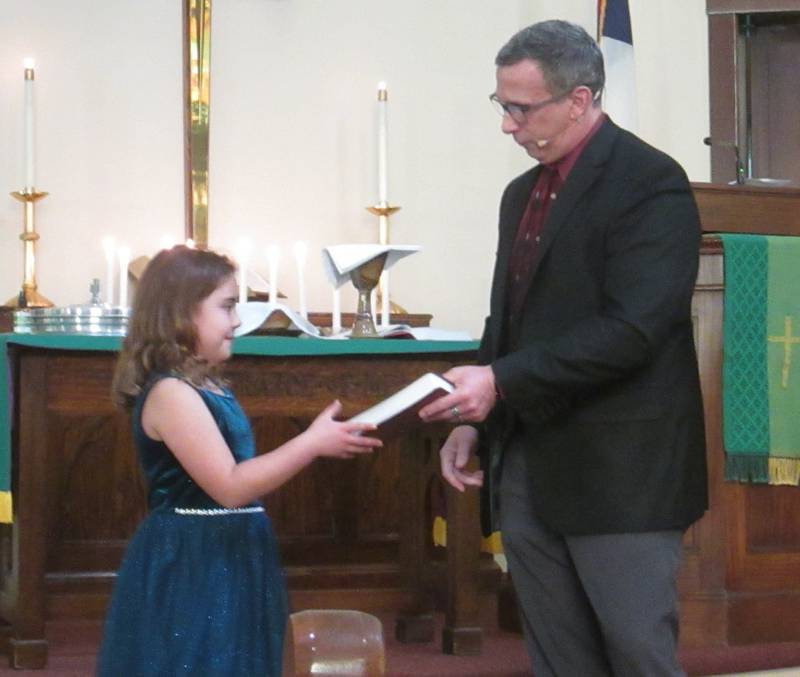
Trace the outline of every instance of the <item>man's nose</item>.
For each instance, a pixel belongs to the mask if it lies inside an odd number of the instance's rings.
[[[508,134],[512,133],[520,127],[507,112],[502,119],[501,125],[501,129],[503,133]]]

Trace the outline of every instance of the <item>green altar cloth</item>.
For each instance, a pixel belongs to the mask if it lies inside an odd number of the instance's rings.
[[[800,337],[800,238],[778,236],[722,234],[725,256],[725,275],[723,387],[723,434],[726,453],[726,479],[774,484],[797,485],[800,481]]]
[[[479,343],[475,341],[372,340],[368,339],[337,340],[309,338],[245,336],[234,340],[234,354],[270,357],[303,356],[372,355],[407,355],[411,354],[469,352],[477,350]],[[11,492],[11,419],[10,414],[12,381],[10,377],[9,346],[32,347],[57,350],[104,351],[118,351],[122,344],[122,337],[55,334],[19,334],[0,334],[0,523],[11,523],[13,519],[13,508]]]

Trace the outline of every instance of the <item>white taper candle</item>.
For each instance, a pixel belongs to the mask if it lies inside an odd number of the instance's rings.
[[[102,245],[104,251],[106,263],[106,268],[105,287],[101,296],[104,298],[106,303],[110,305],[114,305],[114,275],[116,251],[115,241],[113,237],[108,236],[103,238]]]
[[[379,82],[378,87],[378,187],[378,196],[380,205],[388,205],[388,175],[387,146],[388,126],[387,119],[388,97],[387,87],[385,82]]]
[[[34,72],[35,63],[33,59],[27,57],[24,61],[24,138],[25,180],[25,192],[33,192],[35,184],[35,154],[34,150],[35,140],[34,99]]]
[[[294,244],[293,249],[296,263],[298,279],[298,296],[299,312],[302,317],[307,318],[308,315],[306,303],[305,280],[305,268],[307,256],[307,245],[303,242],[298,241]]]
[[[340,288],[334,287],[333,292],[332,324],[332,334],[336,334],[340,333],[342,328],[341,321],[341,293]]]
[[[389,276],[388,271],[383,271],[380,282],[381,296],[382,303],[381,312],[381,326],[386,329],[390,323],[390,307],[389,284]]]
[[[276,245],[272,245],[267,248],[267,253],[269,269],[269,303],[278,303],[278,290],[277,283],[280,254],[280,248]]]
[[[238,269],[239,304],[247,302],[248,295],[247,282],[247,270],[249,255],[249,243],[244,239],[240,239],[236,247],[235,253]]]
[[[122,246],[118,249],[119,267],[119,305],[123,307],[128,307],[128,267],[130,262],[131,254],[130,248],[126,246]]]

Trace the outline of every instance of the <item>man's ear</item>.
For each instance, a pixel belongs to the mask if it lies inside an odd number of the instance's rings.
[[[590,88],[584,85],[575,88],[570,95],[571,104],[570,115],[571,119],[577,119],[583,116],[593,104],[594,98],[593,94]]]

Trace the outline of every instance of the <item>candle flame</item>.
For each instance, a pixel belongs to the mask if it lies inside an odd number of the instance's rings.
[[[185,242],[185,246],[189,248],[194,249],[195,247],[195,243],[194,239],[190,238],[187,238]]]
[[[164,250],[171,249],[175,244],[175,238],[169,235],[163,234],[160,239],[159,250]]]
[[[105,236],[102,241],[102,246],[107,258],[112,257],[115,250],[115,242],[114,238],[110,236]]]
[[[23,65],[26,70],[33,70],[35,67],[35,59],[28,57],[23,60]]]
[[[299,265],[304,265],[306,258],[308,249],[306,243],[302,241],[296,241],[293,246],[293,251]]]
[[[240,266],[247,263],[251,246],[249,239],[243,237],[238,240],[235,247],[235,257]]]

